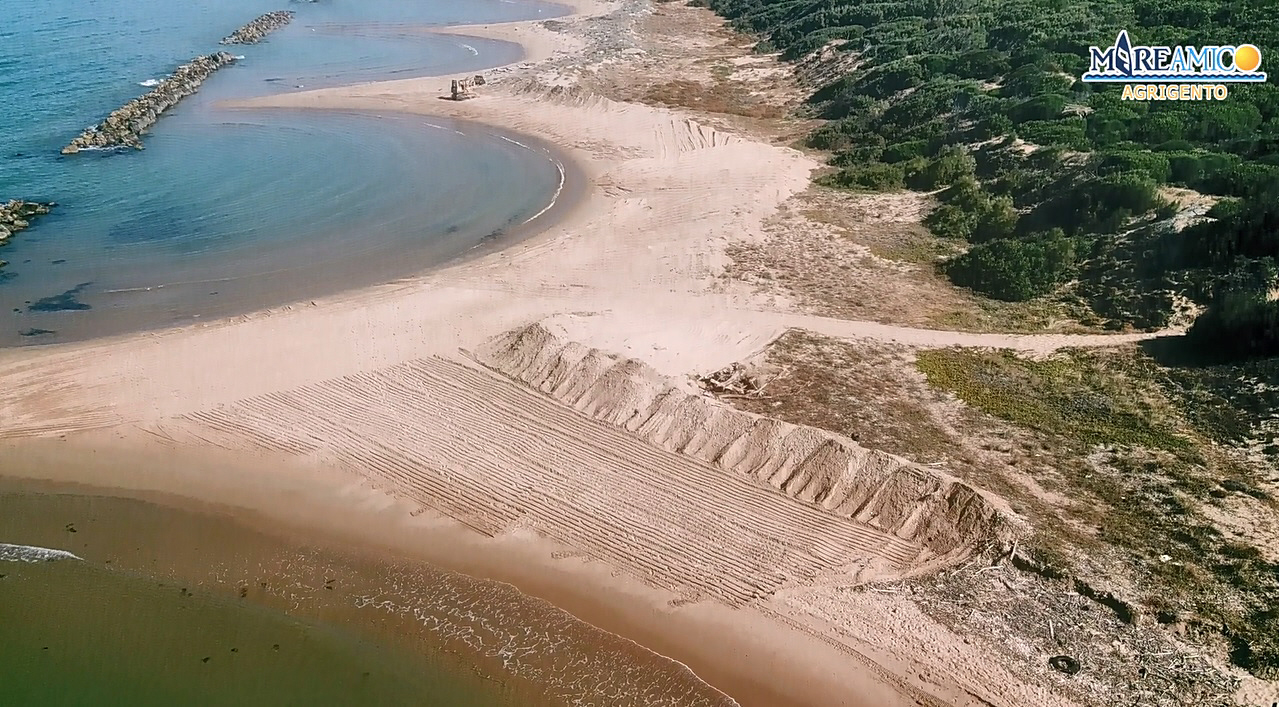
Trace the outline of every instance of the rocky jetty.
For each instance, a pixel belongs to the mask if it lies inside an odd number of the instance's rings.
[[[201,84],[217,70],[234,62],[237,58],[226,51],[198,57],[177,68],[172,75],[160,82],[147,93],[131,101],[110,114],[103,122],[86,130],[62,150],[62,154],[74,154],[84,149],[124,147],[143,148],[140,135],[155,122],[164,111],[174,106],[183,98],[196,92]]]
[[[239,44],[254,44],[260,41],[268,34],[288,24],[295,14],[291,11],[273,11],[260,16],[223,39],[219,42],[224,45]]]
[[[11,200],[6,203],[0,203],[0,245],[4,244],[13,235],[29,227],[31,219],[49,213],[56,203],[43,203],[20,200]],[[0,268],[4,265],[4,261],[0,259]]]

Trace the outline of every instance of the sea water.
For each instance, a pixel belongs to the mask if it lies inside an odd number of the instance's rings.
[[[562,181],[562,167],[543,149],[453,121],[393,114],[234,110],[220,107],[228,99],[390,78],[467,73],[518,59],[515,45],[422,32],[424,25],[552,17],[562,12],[556,5],[483,0],[461,3],[438,0],[323,0],[313,3],[277,3],[260,0],[14,0],[5,4],[6,21],[0,28],[0,197],[59,202],[56,209],[0,251],[0,345],[47,343],[199,321],[407,276],[465,254],[528,220],[550,204]],[[145,150],[58,153],[72,138],[194,56],[227,48],[244,59],[212,75],[198,93],[165,113],[143,138]],[[297,12],[293,22],[256,45],[218,46],[219,39],[263,12],[284,7]]]
[[[343,628],[294,619],[274,611],[146,579],[136,574],[114,572],[79,561],[61,559],[7,567],[0,560],[0,614],[5,615],[4,635],[0,642],[0,702],[27,707],[167,707],[173,705],[224,705],[231,707],[286,705],[425,705],[443,707],[515,704],[476,681],[387,648]]]
[[[216,705],[220,706],[353,705],[448,707],[547,707],[558,705],[613,707],[733,707],[734,703],[681,666],[500,583],[474,578],[368,548],[313,543],[311,537],[260,526],[226,509],[165,506],[141,500],[98,495],[86,489],[0,478],[0,704],[33,707]]]

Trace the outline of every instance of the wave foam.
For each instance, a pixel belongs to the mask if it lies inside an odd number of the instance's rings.
[[[69,551],[33,546],[0,543],[0,561],[23,562],[31,563],[64,560],[83,560]]]
[[[160,84],[160,80],[152,78],[139,82],[139,85],[145,87],[152,87],[156,86]]]

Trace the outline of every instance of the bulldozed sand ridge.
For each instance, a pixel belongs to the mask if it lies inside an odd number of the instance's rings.
[[[922,547],[912,564],[958,561],[984,546],[1009,543],[1023,527],[1001,501],[946,474],[879,451],[863,448],[851,439],[813,427],[795,425],[740,410],[661,375],[641,361],[623,358],[573,342],[541,322],[497,336],[480,350],[477,359],[486,366],[542,392],[588,416],[622,428],[656,446],[713,465],[728,473],[766,484],[790,497]]]
[[[171,439],[245,450],[262,449],[310,458],[365,476],[378,487],[444,513],[488,535],[531,529],[689,600],[713,598],[735,607],[766,600],[782,587],[803,585],[834,573],[859,581],[899,576],[964,557],[1016,532],[1017,522],[992,499],[957,480],[825,432],[753,415],[689,392],[644,365],[571,342],[538,323],[489,340],[475,357],[492,370],[440,357],[425,358],[223,405],[160,424],[159,431]]]

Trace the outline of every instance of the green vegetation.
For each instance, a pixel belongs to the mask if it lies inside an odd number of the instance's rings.
[[[1013,500],[1043,535],[1034,543],[1037,554],[1080,547],[1092,558],[1119,555],[1125,582],[1149,616],[1229,639],[1236,663],[1263,677],[1279,676],[1279,565],[1224,531],[1230,522],[1247,527],[1246,513],[1273,514],[1278,501],[1265,491],[1240,450],[1279,456],[1279,303],[1272,294],[1279,289],[1279,88],[1273,83],[1232,87],[1226,101],[1144,102],[1121,101],[1121,87],[1081,83],[1090,45],[1109,46],[1122,28],[1140,45],[1255,43],[1266,57],[1279,56],[1279,16],[1260,4],[1210,0],[699,0],[790,60],[828,46],[857,60],[809,97],[807,111],[826,122],[806,140],[809,147],[832,152],[826,186],[875,191],[907,189],[934,192],[939,203],[923,222],[954,253],[940,268],[956,284],[1010,303],[1053,298],[1090,311],[1109,328],[1168,326],[1178,299],[1199,305],[1202,312],[1184,340],[1151,342],[1144,352],[1069,353],[1040,361],[989,351],[925,351],[916,362],[930,385],[967,403],[974,436],[988,435],[1015,467],[1054,497],[1076,500],[1067,509],[958,457],[963,440],[948,436],[915,408],[857,404],[892,419],[863,425],[835,375],[826,385],[778,383],[771,395],[792,395],[779,410],[917,458],[939,457]],[[917,430],[927,445],[905,434],[870,435],[876,429]],[[871,398],[896,402],[901,391],[884,391]],[[1115,564],[1091,568],[1110,577]]]
[[[1272,83],[1233,87],[1225,102],[1121,102],[1119,87],[1079,83],[1090,45],[1108,46],[1121,28],[1142,44],[1215,44],[1246,41],[1260,46],[1264,58],[1279,48],[1279,17],[1262,5],[1219,0],[1011,0],[703,0],[710,7],[791,60],[836,41],[838,51],[858,53],[858,68],[818,89],[809,100],[812,112],[828,121],[808,138],[809,146],[834,152],[828,185],[863,190],[942,189],[942,204],[926,221],[938,236],[972,242],[974,249],[944,266],[952,281],[998,299],[1020,301],[1057,293],[1070,282],[1074,296],[1114,326],[1159,327],[1168,324],[1173,294],[1207,306],[1209,318],[1189,344],[1233,358],[1276,355],[1276,307],[1263,301],[1279,278],[1279,89]],[[1226,199],[1204,224],[1177,231],[1166,220],[1176,209],[1160,195],[1171,185]],[[1217,350],[1224,338],[1238,343]]]
[[[1186,436],[1177,432],[1172,424],[1156,415],[1154,404],[1136,398],[1095,362],[1081,354],[1038,361],[1022,358],[1010,351],[994,352],[949,349],[920,351],[916,363],[933,387],[951,392],[968,404],[986,413],[1026,428],[1059,436],[1085,451],[1097,445],[1126,444],[1173,452],[1188,450],[1191,446]]]
[[[1276,501],[1255,486],[1253,477],[1226,457],[1212,452],[1207,440],[1233,441],[1252,432],[1234,418],[1229,399],[1204,400],[1214,386],[1207,376],[1188,377],[1184,370],[1162,368],[1146,355],[1074,351],[1045,360],[1024,359],[1012,353],[953,349],[919,352],[916,365],[934,388],[950,392],[973,408],[1035,434],[1043,448],[1050,449],[1060,494],[1080,502],[1071,512],[1073,523],[1062,523],[1054,510],[1041,508],[1031,513],[1040,532],[1034,550],[1058,568],[1072,566],[1060,547],[1095,548],[1097,555],[1117,551],[1132,570],[1142,609],[1162,623],[1182,623],[1198,631],[1220,632],[1230,641],[1234,662],[1260,676],[1279,677],[1279,566],[1266,560],[1253,546],[1228,539],[1205,514],[1204,508],[1236,496],[1271,508]],[[1270,390],[1266,408],[1279,411],[1279,395]],[[1224,380],[1240,373],[1232,369]]]
[[[964,349],[909,351],[914,367],[901,365],[908,350],[889,344],[831,339],[791,329],[768,349],[767,366],[783,373],[771,381],[764,397],[732,400],[738,407],[794,423],[811,425],[849,436],[863,445],[933,465],[1003,497],[1036,531],[1021,548],[1048,567],[1047,574],[1077,580],[1122,599],[1121,613],[1172,625],[1185,637],[1229,647],[1236,662],[1259,675],[1279,677],[1279,633],[1272,607],[1279,606],[1279,565],[1230,533],[1267,527],[1279,501],[1266,491],[1273,468],[1242,464],[1237,448],[1268,446],[1279,455],[1279,427],[1267,428],[1260,420],[1279,420],[1279,358],[1191,368],[1162,366],[1150,352],[1133,347],[1099,350],[1068,350],[1046,358],[1026,358],[1007,351]]]

